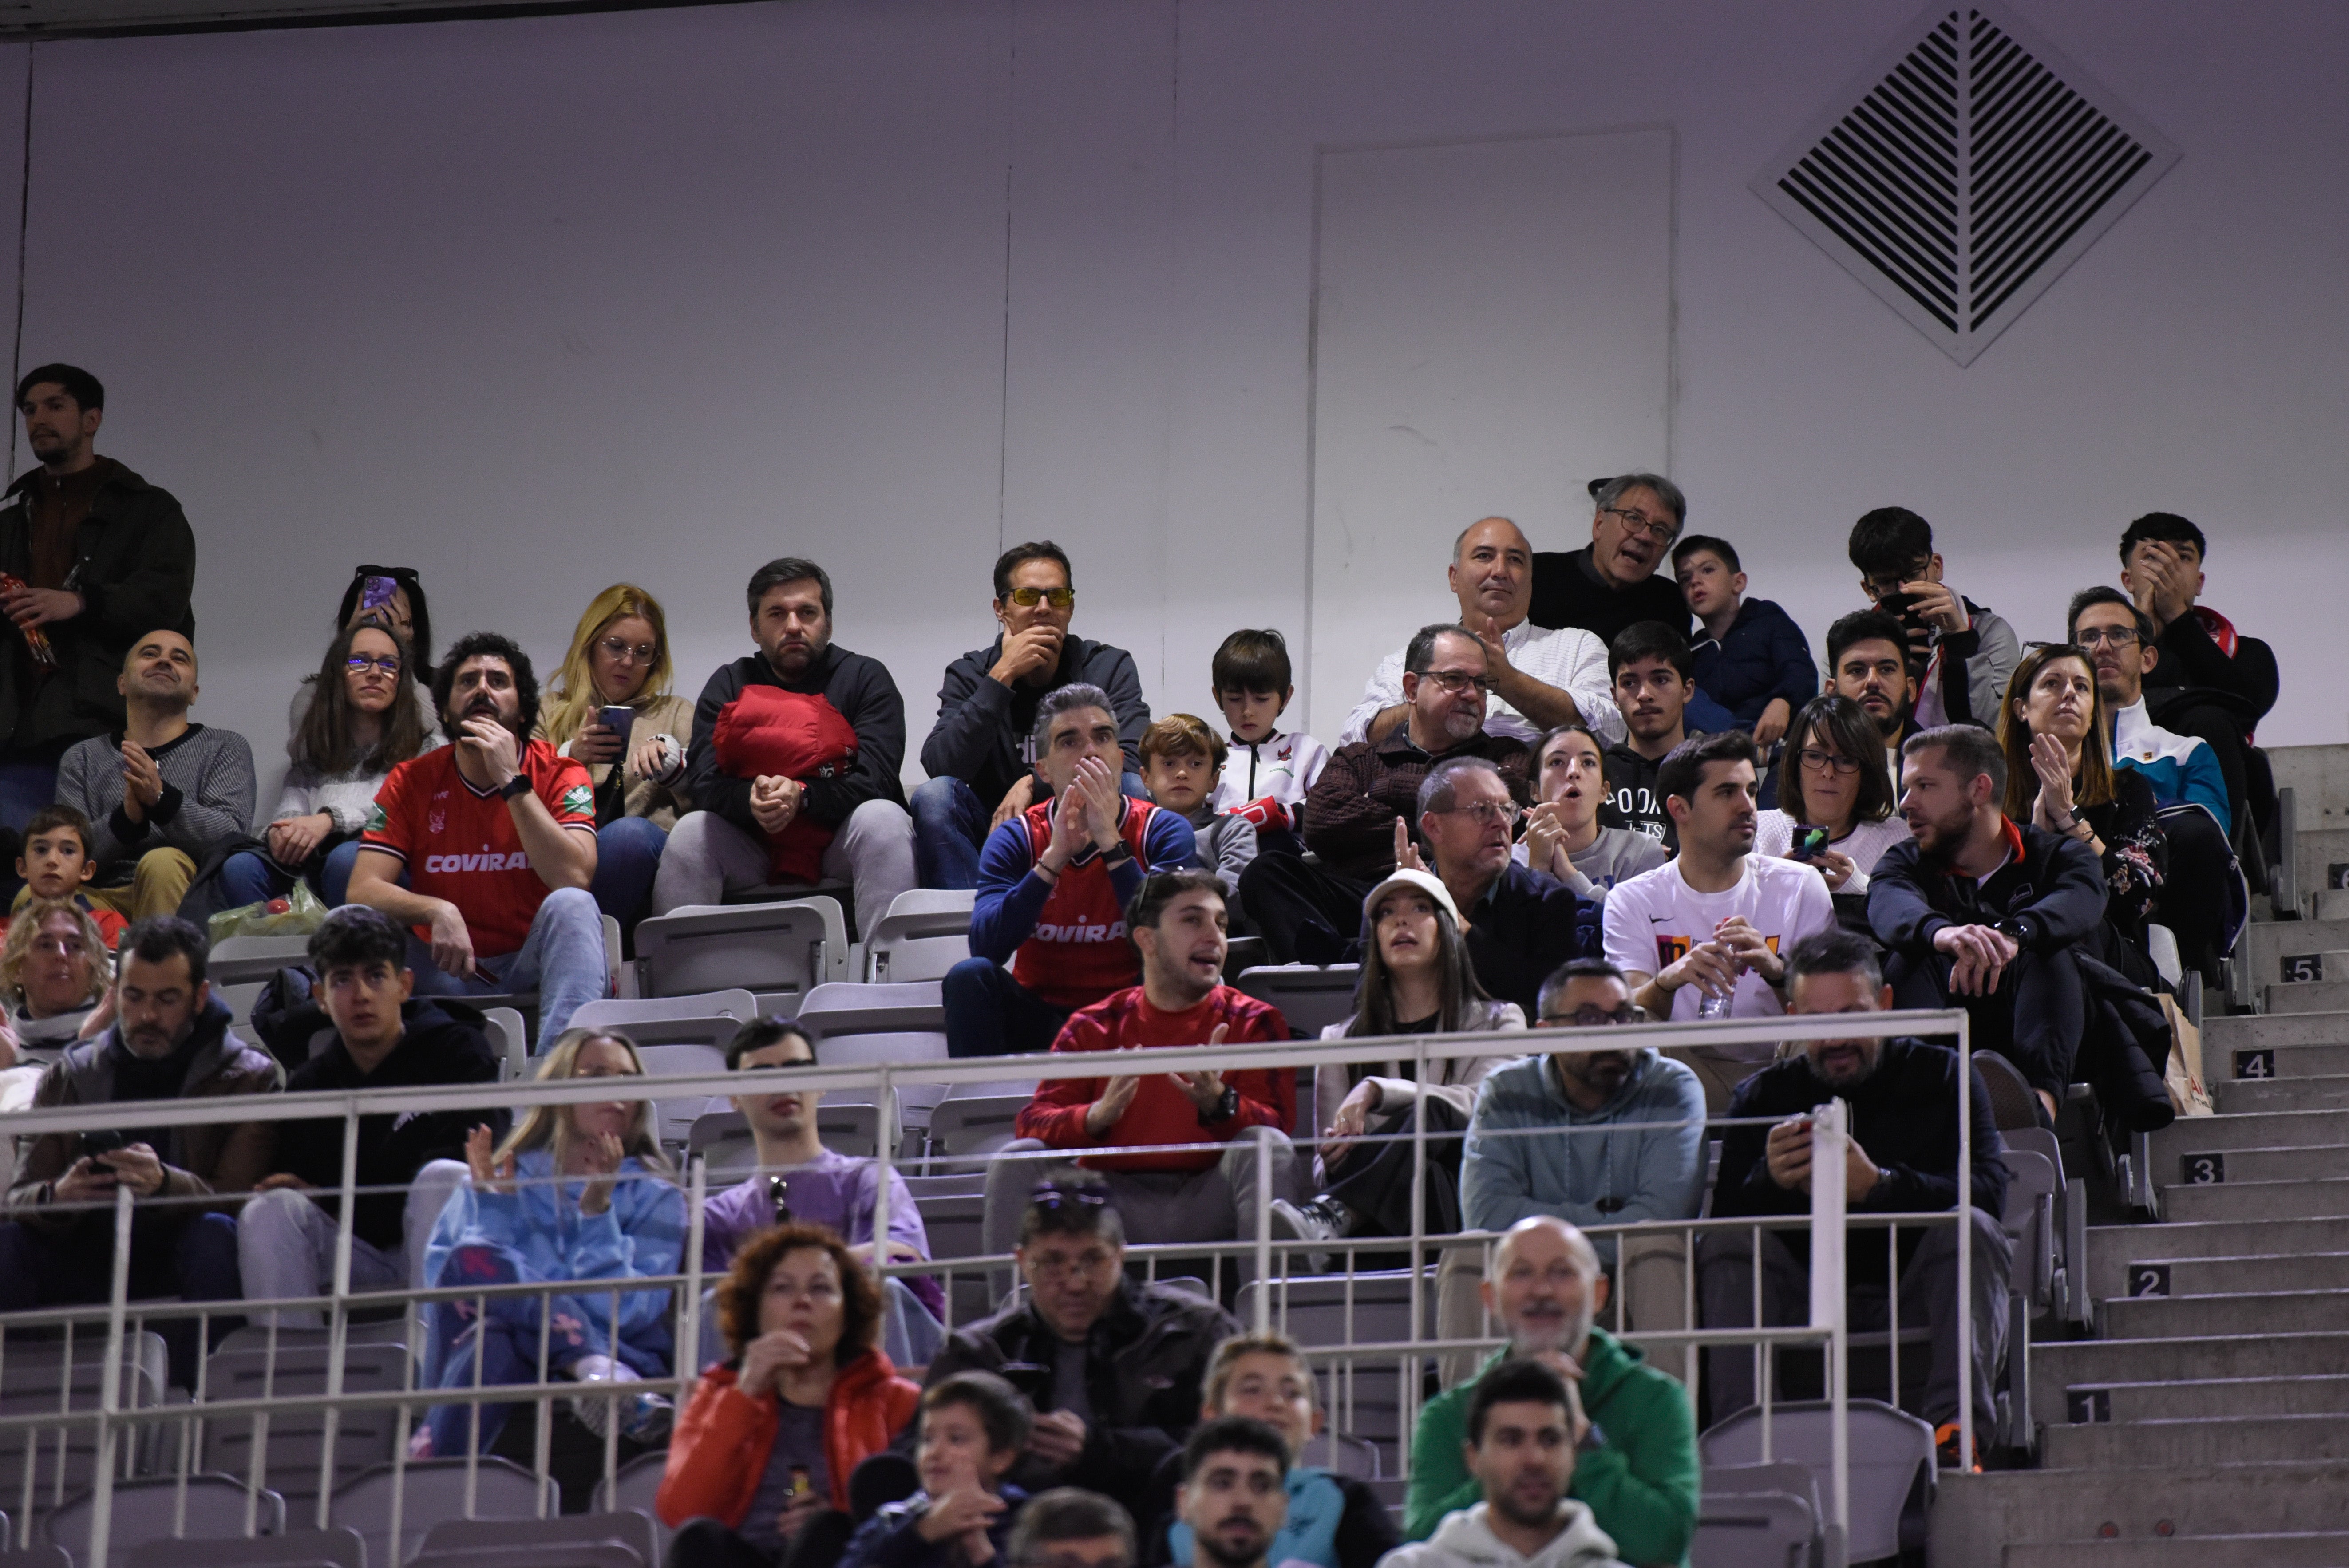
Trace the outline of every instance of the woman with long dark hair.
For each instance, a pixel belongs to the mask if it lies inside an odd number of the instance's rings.
[[[410,568],[362,564],[356,569],[339,601],[334,624],[338,631],[350,629],[365,616],[387,624],[408,647],[412,658],[408,678],[419,686],[429,688],[433,673],[431,628],[428,601],[417,573]]]
[[[1895,812],[1896,795],[1880,734],[1864,708],[1848,697],[1828,694],[1810,700],[1795,717],[1780,774],[1779,808],[1759,811],[1753,853],[1791,859],[1796,826],[1825,828],[1827,836],[1823,851],[1809,859],[1835,893],[1865,894],[1875,862],[1889,847],[1911,837],[1905,820]]]
[[[300,877],[331,906],[342,903],[376,792],[393,768],[440,744],[440,737],[412,675],[410,648],[387,620],[371,611],[335,635],[316,675],[306,679],[287,748],[291,763],[274,817],[263,832],[266,851],[244,851],[229,857],[221,872],[223,908],[285,896]]]
[[[1315,1069],[1315,1113],[1324,1136],[1315,1162],[1322,1194],[1300,1207],[1275,1200],[1275,1234],[1322,1242],[1411,1233],[1412,1144],[1403,1140],[1417,1116],[1426,1121],[1428,1228],[1433,1234],[1459,1230],[1458,1176],[1462,1141],[1478,1085],[1496,1057],[1431,1058],[1425,1081],[1415,1077],[1408,1061],[1326,1064]],[[1402,869],[1382,881],[1364,900],[1366,939],[1353,1016],[1323,1030],[1325,1039],[1526,1029],[1526,1018],[1517,1004],[1489,998],[1477,980],[1453,898],[1442,881],[1430,872]]]

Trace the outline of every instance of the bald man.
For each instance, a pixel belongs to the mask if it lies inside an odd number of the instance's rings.
[[[1539,1360],[1576,1383],[1590,1429],[1572,1480],[1570,1495],[1588,1505],[1626,1563],[1674,1564],[1684,1562],[1696,1522],[1701,1472],[1688,1396],[1677,1380],[1645,1364],[1643,1354],[1594,1326],[1609,1291],[1595,1248],[1578,1228],[1554,1217],[1535,1215],[1509,1228],[1496,1249],[1491,1274],[1481,1286],[1483,1302],[1506,1339],[1478,1372],[1513,1356]],[[1424,1541],[1447,1514],[1482,1501],[1480,1485],[1467,1470],[1463,1444],[1472,1379],[1448,1389],[1423,1408],[1414,1434],[1404,1522],[1405,1538]]]
[[[1555,725],[1586,724],[1610,745],[1624,738],[1624,723],[1612,697],[1605,645],[1588,632],[1575,628],[1545,631],[1527,621],[1531,595],[1532,552],[1524,533],[1508,518],[1488,517],[1472,524],[1458,536],[1446,579],[1458,604],[1459,623],[1485,646],[1489,693],[1485,732],[1532,744]],[[1402,695],[1404,653],[1400,650],[1381,662],[1338,742],[1381,741],[1404,721],[1410,709]]]

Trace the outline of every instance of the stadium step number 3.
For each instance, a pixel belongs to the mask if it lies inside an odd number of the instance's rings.
[[[2275,1054],[2272,1048],[2240,1049],[2234,1053],[2234,1075],[2237,1079],[2270,1079],[2276,1076]]]
[[[2162,1298],[2170,1295],[2171,1265],[2167,1263],[2133,1263],[2128,1269],[2128,1294],[2131,1298]]]
[[[2183,1180],[2186,1184],[2197,1185],[2222,1184],[2226,1180],[2223,1154],[2213,1152],[2181,1155]]]

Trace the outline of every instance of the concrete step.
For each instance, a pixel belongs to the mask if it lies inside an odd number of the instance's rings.
[[[2323,1288],[2256,1293],[2133,1297],[2106,1301],[2100,1305],[2099,1332],[2114,1340],[2171,1339],[2189,1336],[2333,1331],[2349,1328],[2349,1294]]]
[[[2214,1088],[2227,1082],[2300,1080],[2349,1075],[2349,1038],[2332,1043],[2250,1046],[2215,1051],[2205,1042],[2203,1060],[2207,1081]],[[2294,1021],[2298,1016],[2276,1015],[2271,1020],[2280,1023]]]
[[[2202,1027],[2202,1041],[2207,1067],[2217,1067],[2213,1052],[2227,1053],[2239,1048],[2349,1043],[2349,1011],[2337,1015],[2214,1015],[2207,1016]],[[2213,1070],[2212,1077],[2229,1076]]]
[[[2316,920],[2349,920],[2349,888],[2321,886],[2309,899],[2309,913]],[[2319,875],[2329,875],[2332,871],[2331,865],[2318,867]],[[2303,883],[2303,889],[2311,884]]]
[[[2246,1221],[2349,1217],[2349,1180],[2248,1181],[2235,1180],[2231,1170],[2227,1181],[2214,1184],[2177,1184],[2165,1190],[2164,1220],[2189,1222],[2203,1221]]]
[[[2282,962],[2289,957],[2349,952],[2349,921],[2301,921],[2258,922],[2248,926],[2236,955],[2248,957],[2253,980],[2262,984],[2328,978],[2349,979],[2349,971],[2335,972],[2328,968],[2324,974],[2303,974],[2289,971]]]
[[[2114,1423],[2300,1415],[2349,1416],[2349,1375],[2311,1376],[2191,1380],[2111,1385],[2106,1412]]]
[[[2106,1339],[2034,1345],[2032,1360],[2033,1417],[2052,1426],[2069,1420],[2069,1390],[2127,1382],[2349,1373],[2349,1329],[2325,1332],[2290,1332],[2248,1338]]]
[[[2167,1269],[2167,1295],[2172,1297],[2264,1294],[2283,1291],[2313,1290],[2349,1291],[2349,1253],[2291,1253],[2273,1255],[2243,1255],[2198,1259],[2149,1260]],[[2142,1299],[2145,1295],[2159,1295],[2160,1281],[2130,1281],[2140,1287],[2125,1299]]]
[[[2201,1536],[2132,1541],[2044,1542],[2007,1546],[2001,1568],[2343,1568],[2349,1563],[2349,1533],[2311,1533],[2292,1535]]]
[[[2267,984],[2264,988],[2263,1010],[2270,1015],[2334,1012],[2349,1009],[2349,980],[2328,980],[2322,982],[2293,984]]]
[[[2300,888],[2305,893],[2326,890],[2329,886],[2331,867],[2349,863],[2349,828],[2336,827],[2313,830],[2304,828],[2295,836]]]
[[[2286,1181],[2349,1178],[2349,1145],[2328,1145],[2300,1149],[2243,1150],[2226,1151],[2217,1171],[2228,1181]],[[2189,1184],[2188,1173],[2202,1174],[2199,1164],[2189,1168],[2183,1161],[2178,1169],[2154,1171],[2155,1179],[2164,1189]]]
[[[2323,1146],[2349,1143],[2349,1109],[2243,1112],[2222,1116],[2180,1118],[2150,1137],[2155,1172],[2178,1171],[2178,1155],[2218,1150]]]
[[[2269,1220],[2249,1223],[2220,1222],[2095,1226],[2088,1228],[2085,1286],[2097,1298],[2127,1296],[2127,1269],[2132,1263],[2239,1257],[2287,1257],[2311,1253],[2349,1252],[2349,1218]]]
[[[2302,833],[2349,826],[2349,746],[2332,744],[2271,748],[2266,749],[2277,789],[2292,789],[2296,799],[2295,821]]]
[[[2088,1472],[2054,1470],[1942,1474],[1930,1523],[1930,1560],[1935,1568],[2002,1568],[2008,1543],[2094,1541],[2153,1542],[2185,1537],[2309,1533],[2340,1530],[2349,1486],[2349,1460],[2319,1460],[2295,1463],[2234,1466],[2149,1468]]]
[[[2311,1076],[2220,1078],[2215,1074],[2209,1083],[2217,1110],[2223,1116],[2280,1110],[2308,1110],[2349,1106],[2349,1075],[2328,1074]]]
[[[2349,1423],[2332,1414],[2300,1415],[2053,1426],[2045,1429],[2042,1468],[2076,1470],[2154,1466],[2203,1467],[2313,1460],[2349,1459]]]

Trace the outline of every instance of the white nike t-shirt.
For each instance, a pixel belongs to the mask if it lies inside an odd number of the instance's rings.
[[[1763,936],[1774,953],[1783,953],[1804,937],[1836,923],[1831,894],[1818,871],[1806,863],[1748,853],[1740,882],[1724,892],[1705,894],[1690,888],[1682,876],[1679,860],[1617,883],[1606,899],[1603,918],[1605,956],[1620,969],[1654,975],[1713,935],[1720,922],[1740,915]],[[1732,1005],[1732,1016],[1775,1016],[1785,1011],[1778,995],[1758,974],[1748,971],[1740,975]],[[1673,1021],[1695,1021],[1702,992],[1689,985],[1673,994]],[[1748,1047],[1755,1059],[1769,1059],[1770,1047]]]

